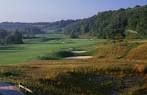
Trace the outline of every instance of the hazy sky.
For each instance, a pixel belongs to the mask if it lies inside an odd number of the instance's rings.
[[[117,9],[122,8],[132,7],[136,5],[143,5],[147,4],[147,0],[0,0],[0,22],[6,22],[4,21],[15,22],[48,22],[55,21],[63,19],[76,19],[89,17],[96,14],[96,13],[100,11]]]

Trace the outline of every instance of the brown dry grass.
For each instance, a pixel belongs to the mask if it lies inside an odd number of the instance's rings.
[[[135,86],[127,90],[129,91],[122,94],[123,95],[146,95],[147,91],[147,85],[146,84],[142,86]]]
[[[142,73],[143,72],[146,70],[146,65],[144,64],[135,64],[133,70],[133,71]]]
[[[111,59],[109,60],[114,59],[122,59],[128,55],[128,52],[130,52],[130,50],[138,45],[139,44],[133,43],[128,44],[126,43],[114,43],[116,44],[110,43],[106,43],[108,44],[98,45],[97,46],[96,53],[96,57],[99,59]]]
[[[139,45],[137,48],[133,49],[128,53],[127,58],[127,59],[134,60],[147,60],[147,43],[142,43],[144,44]]]

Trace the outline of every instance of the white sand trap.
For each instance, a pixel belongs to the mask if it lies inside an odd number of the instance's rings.
[[[72,53],[86,53],[88,51],[72,51]]]
[[[83,59],[90,59],[94,57],[92,56],[78,56],[74,57],[70,57],[64,58],[70,60]]]

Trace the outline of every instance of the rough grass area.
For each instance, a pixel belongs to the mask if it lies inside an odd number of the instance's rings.
[[[127,56],[128,59],[133,60],[146,60],[147,58],[147,43],[143,43],[145,44],[142,44],[135,48],[131,50]]]
[[[30,95],[49,95],[47,94],[54,95],[140,95],[146,95],[146,93],[147,75],[146,77],[147,72],[143,71],[142,72],[134,71],[134,66],[135,66],[134,62],[129,61],[130,64],[126,64],[129,62],[127,61],[105,60],[73,60],[65,61],[67,60],[64,60],[60,61],[36,61],[25,64],[17,65],[5,66],[1,66],[0,69],[1,69],[0,74],[4,74],[8,72],[15,72],[14,75],[9,74],[4,76],[1,76],[1,81],[5,81],[16,83],[20,83],[20,82],[29,88],[33,90],[33,94],[27,94]],[[20,73],[16,74],[15,73],[17,72],[20,71]],[[146,63],[143,64],[146,65]],[[138,64],[140,63],[135,63]],[[8,69],[11,68],[10,70]],[[136,88],[133,87],[138,87]],[[135,93],[140,93],[138,94]]]
[[[122,59],[126,57],[130,51],[131,50],[140,44],[136,43],[130,43],[132,44],[124,43],[114,43],[116,44],[110,43],[104,43],[100,45],[97,45],[97,48],[95,52],[96,57],[100,59]]]

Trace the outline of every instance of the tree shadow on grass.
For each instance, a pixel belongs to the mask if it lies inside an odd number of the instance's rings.
[[[0,50],[24,50],[24,47],[11,46],[0,46]]]

